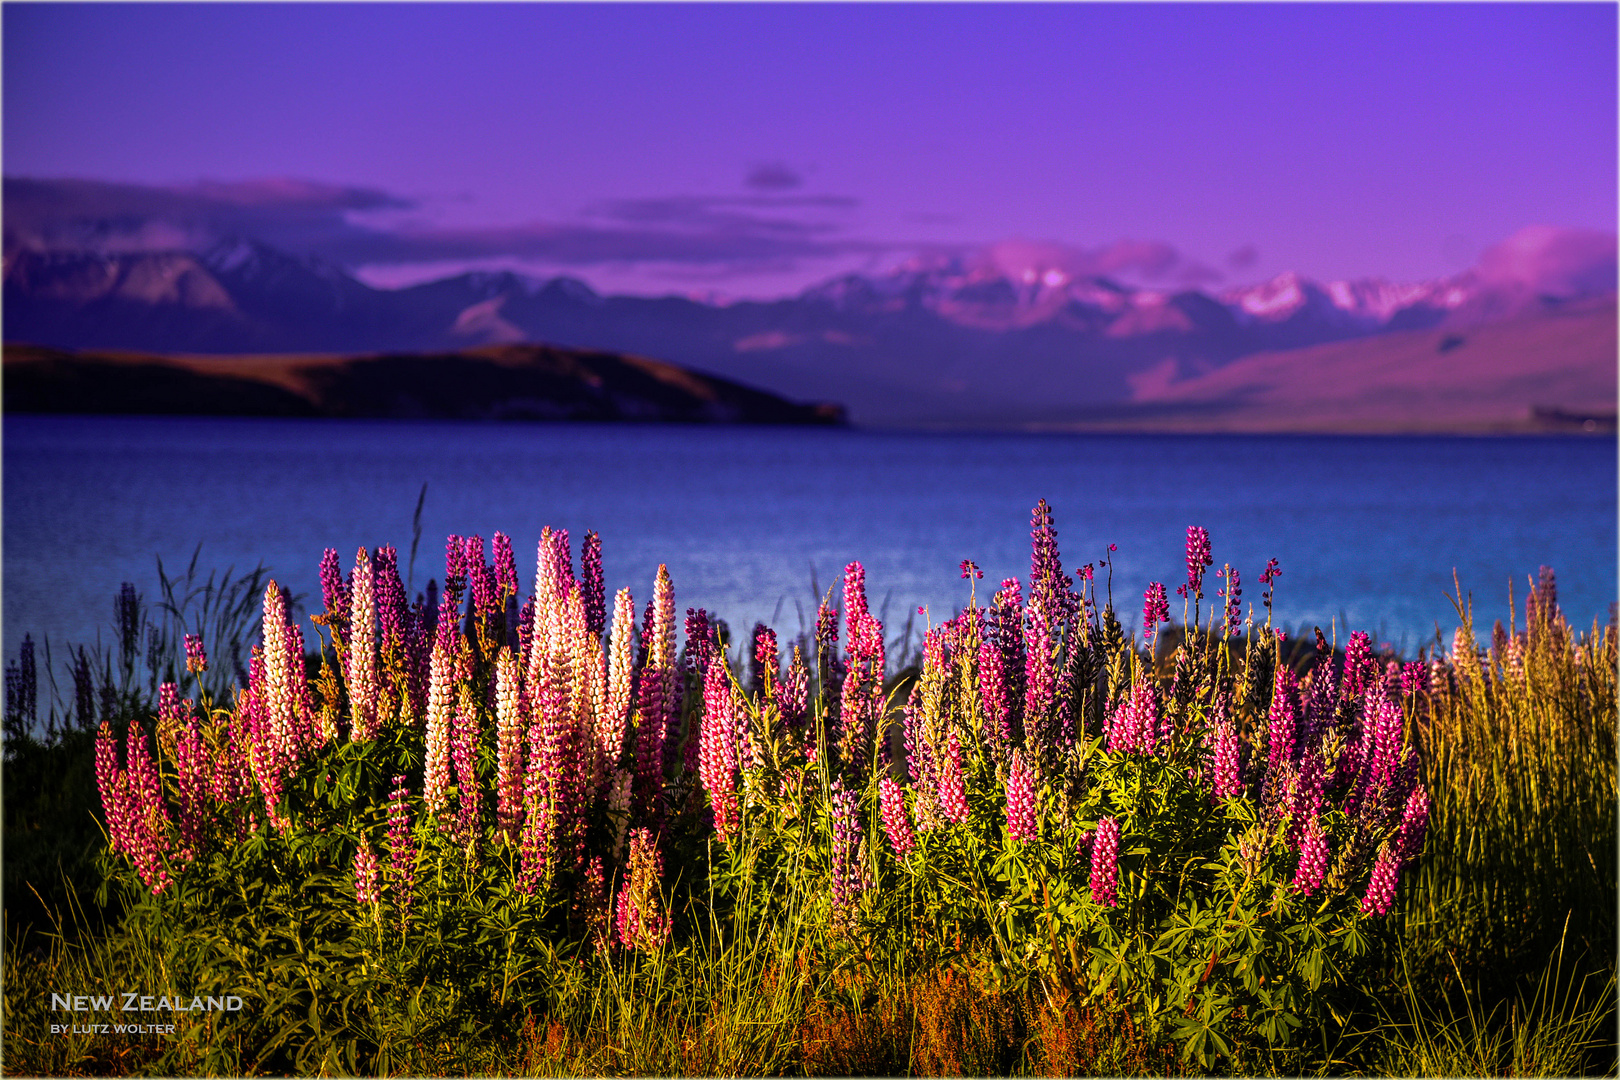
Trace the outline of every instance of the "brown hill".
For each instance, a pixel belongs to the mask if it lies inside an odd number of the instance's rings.
[[[840,406],[799,404],[740,384],[639,357],[532,345],[497,345],[451,352],[360,355],[170,356],[115,352],[76,352],[26,345],[4,346],[4,410],[8,413],[73,413],[741,423],[784,424],[841,424],[844,416]]]
[[[1267,432],[1478,433],[1564,430],[1614,432],[1617,390],[1617,311],[1613,295],[1472,328],[1414,330],[1245,357],[1217,370],[1177,382],[1172,365],[1136,380],[1132,403],[1118,409],[1041,424],[1048,428]]]

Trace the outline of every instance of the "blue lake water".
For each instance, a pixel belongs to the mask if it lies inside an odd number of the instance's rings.
[[[1230,561],[1242,573],[1245,601],[1259,602],[1258,574],[1270,556],[1281,560],[1277,615],[1286,626],[1364,629],[1409,651],[1456,622],[1447,594],[1455,569],[1487,629],[1544,563],[1556,568],[1562,606],[1578,626],[1607,616],[1616,586],[1616,445],[1614,439],[926,434],[810,429],[12,416],[4,421],[4,653],[12,660],[25,631],[53,642],[108,640],[113,597],[123,580],[156,595],[156,558],[182,569],[200,541],[202,567],[248,569],[262,561],[280,582],[320,602],[316,567],[324,547],[337,547],[348,567],[358,546],[396,545],[404,568],[418,492],[428,483],[414,586],[441,575],[447,534],[511,535],[523,578],[532,583],[539,532],[545,525],[601,534],[608,590],[629,585],[640,610],[660,562],[670,565],[678,607],[707,606],[740,630],[761,619],[789,638],[814,619],[813,578],[826,590],[849,559],[864,561],[873,610],[884,607],[891,635],[923,604],[937,621],[968,599],[957,565],[968,557],[985,569],[983,587],[1028,571],[1029,510],[1043,496],[1053,505],[1065,565],[1072,570],[1118,544],[1112,590],[1126,626],[1137,626],[1148,581],[1184,581],[1183,537],[1190,523],[1210,529],[1216,566]]]

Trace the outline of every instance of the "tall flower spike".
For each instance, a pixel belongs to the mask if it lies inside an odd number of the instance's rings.
[[[969,817],[969,809],[966,798],[961,749],[955,727],[951,726],[948,737],[947,751],[941,764],[941,773],[938,790],[938,798],[941,811],[947,820],[957,824],[965,823]]]
[[[1380,916],[1387,915],[1392,908],[1398,885],[1402,862],[1399,856],[1392,847],[1386,846],[1379,852],[1369,883],[1359,906],[1361,913]]]
[[[728,843],[739,824],[739,809],[736,791],[738,756],[736,743],[737,715],[729,673],[723,656],[715,655],[710,660],[704,679],[704,706],[700,739],[699,776],[712,805],[716,834],[722,843]]]
[[[616,593],[614,615],[609,645],[606,710],[598,719],[597,737],[599,749],[606,767],[610,770],[618,766],[624,752],[632,705],[635,618],[633,601],[629,588],[623,588]]]
[[[1234,797],[1242,794],[1240,750],[1240,741],[1226,709],[1226,704],[1224,700],[1217,703],[1216,721],[1211,744],[1211,779],[1214,798],[1218,800]]]
[[[208,661],[202,638],[198,635],[186,634],[184,638],[185,649],[187,660],[186,665],[188,673],[199,675],[207,671],[208,667]]]
[[[411,828],[411,817],[409,807],[409,794],[404,775],[395,775],[388,807],[387,846],[389,859],[388,878],[388,891],[392,894],[402,929],[408,923],[414,897],[416,850]]]
[[[478,721],[471,684],[463,683],[461,687],[452,736],[452,758],[458,791],[458,814],[455,833],[458,842],[465,846],[473,845],[480,834],[481,788],[476,774],[474,757],[478,740]]]
[[[640,828],[631,831],[629,865],[625,883],[621,890],[616,914],[617,938],[626,949],[657,952],[668,940],[672,928],[669,916],[663,912],[661,895],[662,861],[652,830]]]
[[[839,782],[835,781],[832,790],[833,845],[832,856],[832,921],[835,931],[847,928],[852,920],[854,907],[859,897],[872,885],[863,859],[864,842],[859,813],[859,798],[856,792],[844,790]]]
[[[644,642],[648,650],[647,664],[640,677],[636,755],[636,789],[638,810],[655,822],[662,813],[664,748],[667,735],[671,700],[675,691],[674,618],[673,590],[667,566],[660,564]]]
[[[1006,808],[1007,830],[1009,837],[1023,843],[1033,843],[1038,837],[1038,823],[1034,772],[1027,764],[1021,751],[1013,749],[1006,784]]]
[[[325,615],[335,641],[340,648],[346,646],[348,641],[347,626],[349,602],[349,588],[341,571],[339,555],[335,549],[329,548],[323,551],[319,572]]]
[[[506,596],[515,596],[518,592],[518,580],[514,554],[510,538],[502,532],[496,530],[492,539],[492,554],[497,588]]]
[[[1118,822],[1113,818],[1102,818],[1095,832],[1091,850],[1089,885],[1093,901],[1100,906],[1107,907],[1117,906],[1118,867],[1117,863],[1120,834]]]
[[[1330,852],[1328,840],[1318,820],[1313,816],[1307,822],[1302,832],[1298,864],[1292,883],[1293,887],[1308,898],[1322,883],[1328,866]]]
[[[879,780],[879,791],[881,814],[885,832],[896,858],[903,861],[914,847],[914,838],[909,817],[906,810],[903,790],[891,776],[885,774]]]
[[[1151,642],[1156,636],[1158,626],[1169,622],[1170,614],[1164,585],[1159,582],[1151,582],[1145,593],[1143,615],[1143,638]]]
[[[516,658],[509,648],[502,648],[496,660],[497,780],[497,822],[500,832],[509,840],[517,840],[523,817],[523,783],[525,770],[524,747],[525,723],[522,706],[520,672]]]
[[[1225,598],[1226,630],[1231,635],[1239,635],[1242,631],[1243,623],[1240,576],[1237,568],[1228,566],[1226,570],[1226,587],[1222,594]]]
[[[351,741],[368,741],[379,733],[378,698],[379,686],[376,641],[376,611],[373,567],[366,550],[362,547],[357,552],[355,566],[351,576],[350,643],[346,658],[346,676],[351,709]]]
[[[445,806],[450,768],[450,731],[455,698],[455,680],[456,658],[450,645],[441,639],[435,643],[432,653],[427,714],[426,754],[424,800],[430,815],[439,816]]]
[[[355,882],[356,902],[361,905],[375,905],[380,899],[379,870],[376,858],[366,838],[362,835],[358,842],[352,865]]]
[[[605,627],[605,596],[600,537],[596,531],[587,531],[582,542],[581,559],[581,584],[585,607],[586,631],[593,636],[600,637]]]
[[[1188,573],[1187,590],[1196,597],[1202,597],[1201,587],[1205,569],[1212,564],[1211,544],[1207,530],[1198,526],[1189,526],[1187,530],[1186,549],[1186,560]]]

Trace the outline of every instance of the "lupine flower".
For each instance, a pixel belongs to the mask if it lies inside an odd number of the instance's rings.
[[[1008,744],[1022,740],[1026,666],[1023,627],[1023,610],[1020,581],[1016,578],[1009,578],[1002,581],[992,604],[986,640],[995,642],[1001,653],[1001,676],[1004,683],[1007,712],[1002,722],[1002,737]]]
[[[451,650],[456,647],[441,639],[434,643],[431,661],[427,715],[426,754],[424,800],[429,814],[437,818],[444,808],[449,780],[450,731],[455,697],[455,678],[456,658]]]
[[[373,569],[366,549],[362,547],[357,552],[351,583],[349,632],[350,642],[346,657],[346,677],[351,709],[351,740],[359,742],[375,738],[379,731],[378,700],[379,685],[376,643],[376,611]]]
[[[178,809],[176,820],[184,847],[180,854],[182,859],[188,861],[201,851],[204,843],[204,828],[207,809],[206,805],[212,764],[198,719],[192,712],[192,702],[187,698],[179,708],[187,719],[175,730],[174,755]]]
[[[977,669],[979,700],[984,713],[983,738],[1000,760],[1004,760],[1007,746],[1011,743],[1011,704],[1004,672],[1001,648],[992,633],[980,645]]]
[[[725,658],[721,655],[713,655],[704,678],[704,705],[700,735],[699,776],[713,809],[715,831],[722,843],[727,843],[739,825],[739,810],[736,789],[738,762],[736,741],[737,711]]]
[[[1422,852],[1430,810],[1430,799],[1423,787],[1415,787],[1408,797],[1403,810],[1403,815],[1394,844],[1401,859],[1406,860],[1414,859]]]
[[[619,895],[616,923],[618,942],[627,949],[657,952],[668,940],[672,927],[669,916],[663,912],[661,898],[662,860],[652,832],[644,827],[630,832],[630,850],[627,880]]]
[[[660,564],[642,640],[648,651],[647,663],[640,674],[636,740],[636,794],[638,811],[649,820],[656,822],[662,811],[663,771],[665,746],[672,699],[676,690],[674,636],[674,597],[667,566]]]
[[[1197,597],[1202,597],[1201,586],[1205,569],[1213,564],[1208,530],[1197,526],[1189,526],[1187,530],[1186,549],[1186,560],[1188,573],[1187,584],[1177,593],[1184,596],[1190,594]]]
[[[522,706],[520,672],[516,658],[509,648],[503,647],[496,659],[497,785],[497,820],[499,830],[511,841],[518,837],[523,815],[524,744],[525,722]]]
[[[531,723],[527,733],[527,762],[525,782],[525,817],[520,848],[520,868],[517,887],[521,893],[532,894],[544,884],[549,884],[553,846],[547,783],[544,760],[544,738],[540,723]]]
[[[1365,893],[1358,908],[1362,913],[1382,916],[1388,914],[1393,905],[1402,863],[1398,854],[1388,845],[1380,850]]]
[[[903,861],[914,847],[914,838],[909,817],[906,810],[903,790],[890,775],[883,775],[879,782],[880,809],[885,833],[896,858]]]
[[[1093,902],[1104,907],[1117,907],[1118,866],[1117,862],[1120,837],[1118,822],[1113,818],[1103,818],[1098,823],[1091,848],[1089,885]]]
[[[454,718],[451,754],[458,791],[459,812],[455,833],[459,843],[469,845],[474,843],[480,831],[481,790],[476,774],[473,757],[476,751],[478,736],[477,714],[470,684],[463,684]]]
[[[1293,760],[1298,719],[1297,678],[1291,669],[1280,666],[1275,675],[1273,695],[1268,715],[1268,771],[1275,776]]]
[[[1226,627],[1228,634],[1235,635],[1241,633],[1243,623],[1241,599],[1240,575],[1236,567],[1227,566],[1226,571],[1226,588],[1220,593],[1225,599]]]
[[[762,703],[769,697],[774,697],[775,684],[779,681],[779,651],[775,631],[761,623],[756,623],[753,632],[749,676],[749,691]]]
[[[630,814],[633,774],[627,770],[619,770],[614,773],[610,783],[607,801],[608,815],[613,825],[614,835],[612,853],[614,860],[620,859],[623,853]]]
[[[184,638],[184,646],[187,659],[186,666],[188,673],[195,675],[199,675],[207,671],[208,666],[206,650],[200,635],[186,634]]]
[[[587,866],[577,908],[584,924],[586,938],[598,948],[604,948],[608,942],[609,919],[606,868],[601,856],[593,856]]]
[[[1268,612],[1271,610],[1275,586],[1275,579],[1281,575],[1280,567],[1277,559],[1271,557],[1268,561],[1267,566],[1260,576],[1259,580],[1265,587],[1262,592],[1262,602]]]
[[[406,925],[413,904],[416,850],[411,831],[411,818],[408,804],[409,794],[404,775],[395,775],[389,800],[387,838],[387,849],[389,858],[388,887],[393,894],[401,925]]]
[[[1217,706],[1216,722],[1211,745],[1211,776],[1214,798],[1218,800],[1239,796],[1243,791],[1241,775],[1240,741],[1222,700]]]
[[[110,722],[103,721],[98,731],[95,742],[94,769],[113,851],[128,854],[132,849],[130,842],[131,819],[125,770],[120,766],[118,745],[112,733]]]
[[[860,895],[870,887],[870,880],[864,862],[864,841],[859,817],[858,794],[845,789],[835,780],[832,793],[833,842],[832,865],[832,921],[835,928],[846,928],[853,913],[853,908]]]
[[[1403,697],[1410,697],[1427,689],[1428,683],[1428,673],[1421,662],[1414,661],[1404,664],[1401,669],[1400,690]]]
[[[136,657],[140,624],[140,599],[133,583],[124,582],[115,601],[115,621],[119,630],[121,664],[127,669],[133,667]]]
[[[597,740],[602,759],[610,770],[618,765],[623,754],[629,727],[632,703],[634,647],[634,605],[630,590],[624,587],[616,593],[614,615],[609,644],[606,708],[598,719]]]
[[[1346,646],[1343,673],[1341,683],[1341,694],[1348,697],[1358,697],[1367,686],[1376,668],[1369,636],[1365,631],[1354,632]]]
[[[1161,734],[1156,691],[1151,680],[1143,677],[1133,685],[1130,696],[1121,701],[1107,727],[1106,735],[1108,749],[1113,752],[1155,753],[1161,740]]]
[[[1167,624],[1171,619],[1164,585],[1159,582],[1151,582],[1145,593],[1143,615],[1143,634],[1145,639],[1155,637],[1158,625],[1162,623]]]
[[[339,555],[336,549],[328,548],[323,551],[319,569],[319,575],[327,624],[332,631],[335,641],[341,646],[346,646],[348,638],[347,629],[349,602],[349,589],[341,570]]]
[[[374,904],[378,903],[381,897],[379,882],[379,868],[374,854],[366,838],[362,836],[359,840],[353,859],[353,871],[355,882],[356,902],[361,905]]]
[[[495,531],[492,540],[492,555],[498,591],[507,596],[516,596],[519,590],[516,564],[510,537],[500,531]]]
[[[1308,819],[1302,831],[1298,864],[1291,885],[1307,898],[1323,883],[1330,855],[1328,840],[1318,820],[1314,816]]]
[[[965,559],[960,563],[961,577],[964,579],[973,579],[982,580],[984,576],[983,572],[979,568],[975,562]]]
[[[1012,752],[1006,785],[1006,814],[1008,835],[1013,839],[1026,843],[1033,843],[1038,837],[1038,822],[1034,771],[1027,765],[1022,752],[1014,748]]]
[[[799,645],[794,643],[791,657],[786,674],[776,690],[776,704],[783,723],[793,730],[798,730],[804,725],[808,711],[809,672]]]
[[[1058,627],[1078,607],[1067,576],[1063,570],[1057,544],[1057,533],[1049,504],[1042,497],[1032,511],[1031,534],[1032,539],[1029,606],[1033,615],[1038,613],[1054,637]]]
[[[126,741],[127,781],[129,830],[126,838],[130,857],[139,875],[155,895],[161,894],[171,882],[165,859],[169,848],[168,832],[172,824],[163,800],[161,783],[156,762],[147,746],[147,732],[142,724],[136,722],[129,725]]]
[[[941,812],[948,821],[958,824],[965,823],[969,817],[969,809],[966,799],[963,771],[962,754],[955,727],[949,731],[947,750],[941,763],[938,791],[938,799]]]
[[[586,632],[595,637],[600,637],[605,627],[605,596],[600,537],[596,531],[587,531],[582,542],[581,559],[581,577],[582,593],[585,606]]]

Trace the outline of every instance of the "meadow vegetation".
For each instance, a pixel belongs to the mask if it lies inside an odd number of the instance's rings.
[[[822,598],[815,627],[786,642],[762,624],[741,635],[701,608],[677,623],[673,583],[659,566],[640,612],[629,588],[606,596],[597,535],[541,534],[533,589],[521,589],[510,539],[449,538],[444,577],[410,602],[390,546],[323,559],[321,608],[305,636],[287,592],[265,576],[164,579],[157,606],[124,587],[112,652],[73,651],[42,695],[31,641],[6,673],[4,1067],[9,1073],[695,1075],[1325,1074],[1572,1075],[1615,1071],[1616,629],[1569,625],[1547,569],[1479,649],[1472,604],[1459,588],[1457,632],[1404,659],[1358,632],[1339,642],[1272,621],[1281,568],[1270,562],[1248,607],[1239,570],[1216,564],[1204,529],[1188,529],[1185,567],[1116,610],[1109,554],[1068,573],[1045,501],[1031,515],[1031,574],[989,588],[966,560],[961,609],[892,639],[869,607],[859,562]],[[65,1012],[58,996],[128,992],[166,1001],[153,1013]],[[173,1035],[116,1035],[82,1030],[91,1022],[173,1023]]]

